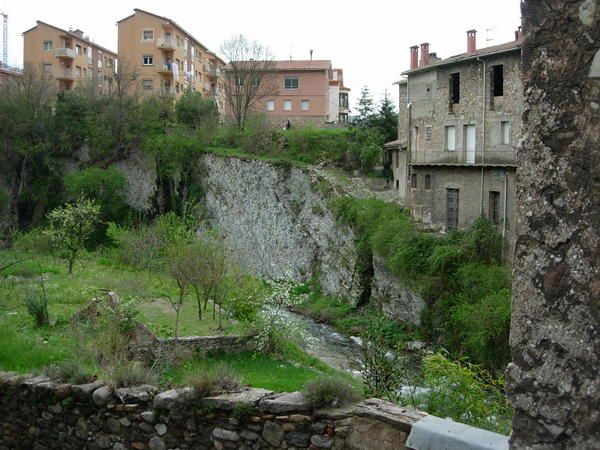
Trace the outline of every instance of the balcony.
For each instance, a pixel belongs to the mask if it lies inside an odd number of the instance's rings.
[[[175,96],[176,92],[175,93],[175,88],[171,87],[160,87],[158,91],[157,92],[158,95],[163,96]]]
[[[413,150],[411,153],[411,165],[431,165],[468,166],[516,166],[517,156],[516,148],[506,148],[490,150],[486,149],[485,151],[478,150],[473,153],[463,150],[449,151]]]
[[[56,48],[55,51],[55,55],[57,58],[74,59],[76,55],[75,50],[70,48]]]
[[[174,74],[174,69],[175,65],[171,63],[166,63],[159,67],[157,70],[158,73],[169,76],[173,76]]]
[[[217,70],[214,65],[209,64],[205,64],[204,67],[204,73],[208,76],[213,77],[217,77]]]
[[[171,36],[166,36],[159,38],[157,41],[157,47],[163,50],[175,50],[177,47],[177,43],[175,38]]]
[[[72,69],[64,69],[64,71],[60,72],[56,75],[54,76],[58,79],[69,80],[74,80],[75,78],[75,76]]]

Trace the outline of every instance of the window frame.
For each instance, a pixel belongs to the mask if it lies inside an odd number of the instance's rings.
[[[142,57],[142,65],[145,66],[154,66],[153,58],[153,54],[144,54]],[[148,57],[150,62],[148,63],[147,64],[146,60]]]
[[[425,176],[425,190],[431,190],[431,175],[427,174]]]
[[[418,189],[418,176],[416,173],[412,173],[414,174],[411,174],[411,178],[410,182],[411,184],[411,189]]]
[[[450,107],[455,104],[460,104],[460,96],[461,92],[460,85],[460,72],[454,72],[449,74],[449,99]]]
[[[504,64],[499,64],[497,65],[493,65],[491,69],[492,73],[491,80],[492,93],[492,97],[504,97]],[[500,78],[500,81],[497,80]]]
[[[43,49],[45,52],[50,51],[52,51],[54,48],[53,44],[53,40],[44,40],[43,43]],[[50,43],[48,44],[50,44],[49,48],[46,47],[46,44]]]
[[[299,89],[299,77],[297,76],[288,76],[284,77],[284,89],[289,90],[295,89]],[[294,81],[295,79],[295,86],[291,86],[291,84],[288,88],[288,81]]]
[[[153,90],[153,80],[151,79],[142,79],[142,90],[146,91],[147,90]],[[150,85],[149,86],[149,87],[146,86]]]
[[[141,42],[146,43],[150,42],[154,42],[155,39],[154,30],[153,28],[145,28],[141,30],[142,35],[141,38]],[[147,39],[145,38],[145,34],[146,32],[150,32],[152,33],[152,37],[151,39]]]
[[[308,99],[303,99],[305,100],[301,100],[300,105],[301,107],[301,111],[310,111],[310,100]],[[306,104],[306,108],[304,107]]]
[[[275,111],[275,100],[267,100],[266,103],[266,110],[269,111]],[[272,108],[269,108],[269,106],[272,106]]]
[[[293,106],[291,98],[283,101],[283,111],[291,111],[293,110]],[[287,105],[289,105],[289,108],[287,108]]]
[[[510,140],[512,129],[511,122],[507,120],[505,122],[504,120],[500,122],[500,144],[503,145],[510,145]]]
[[[444,127],[444,150],[447,151],[452,151],[452,152],[456,151],[456,126],[454,125],[447,125],[445,126]],[[454,130],[453,135],[453,148],[450,148],[449,143],[449,136],[448,132],[450,128]]]

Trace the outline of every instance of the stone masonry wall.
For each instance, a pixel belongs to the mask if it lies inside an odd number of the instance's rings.
[[[0,450],[60,450],[103,449],[115,450],[218,449],[297,449],[402,450],[412,424],[424,417],[423,413],[398,407],[376,399],[366,400],[342,409],[313,410],[301,393],[274,394],[263,389],[250,389],[197,400],[190,388],[159,392],[156,387],[147,385],[113,390],[98,381],[83,385],[60,384],[45,377],[24,378],[11,373],[0,372]]]
[[[596,0],[526,0],[522,5],[525,35],[523,54],[525,104],[523,141],[519,150],[517,193],[518,217],[518,234],[513,275],[513,308],[510,340],[513,360],[507,370],[507,389],[514,413],[511,447],[515,449],[600,449],[600,74],[600,2]]]

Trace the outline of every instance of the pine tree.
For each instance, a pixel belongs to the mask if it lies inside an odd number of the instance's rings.
[[[357,112],[358,110],[358,115],[355,117],[354,122],[357,126],[362,126],[364,127],[369,126],[374,114],[374,103],[370,92],[368,86],[363,86],[361,90],[361,94],[358,103]]]
[[[379,104],[378,110],[371,120],[371,126],[379,127],[387,142],[397,140],[398,114],[392,100],[388,94],[387,90],[385,90],[384,95]]]

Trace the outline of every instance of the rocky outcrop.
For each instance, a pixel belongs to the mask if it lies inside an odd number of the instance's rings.
[[[280,165],[257,160],[247,160],[206,155],[202,161],[206,169],[203,175],[203,184],[205,192],[205,204],[213,223],[225,237],[229,247],[243,265],[257,276],[272,278],[290,277],[298,281],[318,280],[324,293],[356,303],[362,292],[361,280],[358,272],[354,233],[349,227],[341,226],[328,208],[327,201],[331,188],[315,171]]]
[[[381,258],[374,254],[373,261],[374,276],[373,280],[372,299],[378,302],[381,306],[382,310],[386,316],[405,323],[415,325],[420,323],[421,312],[425,306],[425,302],[417,294],[390,272]]]

